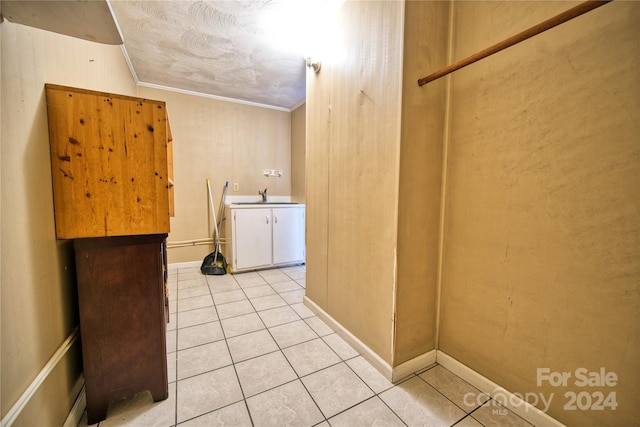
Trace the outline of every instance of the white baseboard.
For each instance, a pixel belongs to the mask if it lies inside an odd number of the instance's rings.
[[[10,427],[16,420],[22,412],[22,411],[44,382],[57,366],[57,365],[66,355],[69,350],[76,342],[80,335],[79,326],[76,326],[69,336],[65,340],[56,351],[18,399],[7,412],[0,422],[1,427]]]
[[[416,357],[393,368],[392,373],[392,378],[391,382],[395,383],[403,379],[436,363],[436,356],[437,352],[435,349]]]
[[[559,427],[564,427],[564,425],[539,409],[458,361],[440,350],[432,350],[393,368],[384,360],[310,299],[305,296],[303,300],[305,306],[321,319],[368,361],[390,382],[395,383],[412,374],[437,363],[475,387],[482,392],[490,396],[508,409],[534,425],[539,425]]]
[[[380,372],[387,380],[391,381],[392,377],[392,371],[391,366],[361,341],[328,314],[321,308],[306,296],[305,296],[303,300],[304,305],[306,306],[332,329]]]
[[[393,383],[397,382],[416,372],[436,363],[436,350],[432,350],[426,353],[397,366],[394,368],[355,336],[310,299],[305,296],[303,300],[304,304],[350,345],[372,365],[388,380]]]
[[[482,392],[492,397],[499,403],[534,425],[563,427],[564,425],[547,414],[527,402],[516,395],[506,390],[482,375],[443,352],[438,350],[436,356],[437,363],[475,387]]]
[[[170,270],[180,268],[191,268],[195,267],[198,268],[202,265],[202,261],[189,261],[191,262],[170,263],[168,265],[168,269]]]
[[[69,414],[63,426],[64,427],[77,427],[81,420],[86,409],[86,389],[84,385],[83,385]]]
[[[566,426],[547,414],[448,355],[440,350],[432,350],[393,368],[377,354],[334,319],[315,303],[305,296],[303,300],[305,306],[320,318],[380,372],[390,382],[395,383],[412,374],[437,363],[467,382],[482,392],[494,398],[499,397],[495,400],[533,425],[564,427]],[[85,387],[83,386],[65,422],[63,427],[76,427],[80,421],[86,408],[86,394]],[[180,267],[190,266],[192,263],[180,263]]]

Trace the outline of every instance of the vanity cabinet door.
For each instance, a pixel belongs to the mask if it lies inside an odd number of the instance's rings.
[[[275,208],[272,210],[273,226],[273,265],[304,262],[305,256],[305,227],[304,208]]]
[[[234,223],[233,248],[234,254],[235,270],[240,270],[250,268],[258,268],[272,265],[272,220],[271,209],[233,209],[233,219]]]

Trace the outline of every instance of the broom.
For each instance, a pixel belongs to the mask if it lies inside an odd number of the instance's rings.
[[[213,201],[212,193],[209,179],[207,179],[208,196],[214,223],[214,252],[206,256],[201,266],[201,271],[203,274],[214,275],[222,275],[226,274],[227,267],[227,263],[224,257],[220,251],[220,239],[215,209]]]

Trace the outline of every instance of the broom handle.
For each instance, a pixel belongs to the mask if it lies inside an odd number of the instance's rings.
[[[214,243],[215,249],[214,262],[217,261],[218,246],[219,238],[217,224],[217,220],[215,211],[213,201],[212,193],[209,179],[207,179],[207,182],[208,196],[213,217],[214,221],[214,228],[215,232],[214,237]]]
[[[220,231],[222,228],[222,223],[225,218],[225,212],[224,212],[226,197],[228,186],[228,182],[227,180],[224,188],[221,203],[220,214],[220,218],[218,224],[218,230]]]

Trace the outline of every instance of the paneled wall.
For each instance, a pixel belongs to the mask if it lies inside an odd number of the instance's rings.
[[[554,395],[548,414],[568,425],[638,425],[640,411],[633,401],[640,394],[637,361],[640,355],[640,296],[637,289],[640,275],[640,50],[640,3],[615,1],[561,26],[453,74],[449,90],[446,78],[419,88],[415,81],[447,64],[446,44],[451,42],[450,61],[458,60],[576,5],[572,2],[454,2],[450,21],[449,2],[348,2],[341,9],[341,45],[346,48],[346,62],[324,65],[320,73],[307,75],[307,296],[393,367],[435,347],[512,392]],[[616,386],[595,388],[537,386],[537,368],[574,374],[576,369],[613,371],[619,380]],[[566,391],[616,392],[617,410],[566,410]],[[377,55],[401,51],[404,56],[391,54],[387,63]],[[383,95],[376,91],[376,85],[386,85]]]
[[[268,194],[274,196],[290,196],[292,172],[291,163],[291,113],[277,110],[189,95],[140,86],[138,96],[166,101],[172,131],[174,148],[175,216],[171,218],[171,231],[168,238],[169,243],[211,238],[213,234],[213,224],[207,195],[206,178],[210,179],[214,197],[214,203],[218,214],[225,181],[229,182],[228,195],[252,195],[258,198],[259,189],[268,188]],[[168,262],[175,263],[201,260],[213,250],[213,244],[172,248],[168,249]],[[262,173],[263,169],[283,169],[283,177],[265,177]],[[238,183],[240,191],[234,192],[232,183]]]
[[[403,2],[348,2],[341,9],[342,33],[336,45],[345,49],[341,62],[325,63],[318,75],[308,72],[308,99],[313,99],[313,105],[307,102],[307,206],[308,212],[307,295],[326,312],[349,330],[387,362],[392,363],[393,301],[394,292],[399,153]]]
[[[417,81],[426,71],[443,65],[446,60],[449,6],[444,2],[347,2],[341,9],[342,38],[337,49],[344,49],[342,61],[325,63],[319,74],[308,74],[307,86],[307,296],[370,348],[392,368],[435,349],[437,277],[440,216],[443,130],[445,123],[445,85],[435,85],[426,94],[417,90]]]
[[[305,169],[306,147],[306,104],[303,104],[291,112],[291,193],[292,201],[300,203],[305,203]]]
[[[443,131],[445,123],[445,85],[435,85],[426,94],[417,90],[417,81],[426,71],[443,65],[446,60],[449,6],[444,2],[348,2],[341,8],[341,27],[344,33],[338,44],[344,51],[343,61],[324,64],[319,74],[309,74],[307,81],[307,227],[308,233],[307,272],[307,296],[369,347],[392,368],[435,349],[437,279],[440,218]]]
[[[512,392],[555,394],[548,414],[568,425],[639,425],[640,419],[637,398],[640,394],[640,293],[640,104],[640,2],[614,2],[453,74],[451,102],[451,131],[447,168],[445,240],[442,289],[440,349]],[[570,2],[455,2],[454,59],[459,59],[569,8]],[[617,410],[565,410],[565,391],[617,393]],[[573,385],[578,367],[598,372],[601,367],[618,375],[617,387],[581,388]],[[546,367],[552,371],[572,373],[567,387],[537,387],[536,369]]]
[[[46,106],[44,87],[45,82],[136,96],[136,88],[119,47],[96,44],[4,21],[0,24],[2,65],[1,193],[2,203],[0,239],[2,292],[1,301],[1,412],[3,417],[78,324],[73,252],[70,241],[56,241],[55,234]],[[80,341],[76,341],[34,396],[16,421],[15,426],[62,425],[79,391],[78,379],[81,372]]]
[[[325,310],[327,310],[329,257],[328,250],[329,190],[329,135],[331,112],[330,108],[331,78],[331,68],[326,62],[321,73],[317,74],[307,68],[306,89],[306,149],[305,168],[306,190],[306,288],[305,295]]]
[[[439,2],[410,1],[405,4],[405,23],[404,27],[402,111],[399,172],[397,278],[394,358],[393,367],[434,349],[436,344],[437,290],[443,144],[445,136],[446,87],[444,79],[421,91],[417,84],[418,78],[446,64],[448,29],[449,2]]]

